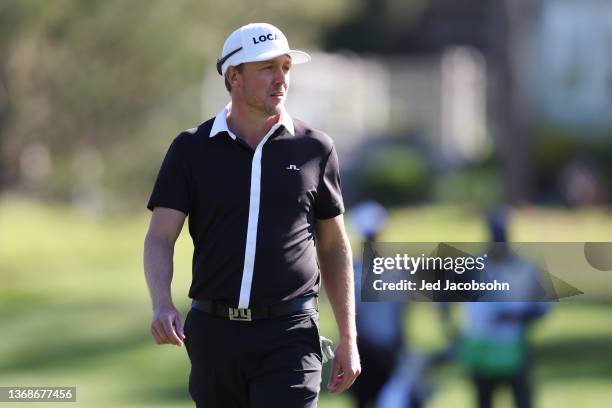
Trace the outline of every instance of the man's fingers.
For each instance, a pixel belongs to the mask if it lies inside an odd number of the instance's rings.
[[[331,393],[335,393],[339,392],[339,387],[342,381],[342,375],[341,375],[336,379],[329,385],[328,386],[328,391]]]
[[[342,386],[345,387],[339,392],[342,392],[346,390],[351,387],[361,372],[361,369],[360,364],[357,368],[353,367],[353,368],[350,372],[350,374],[345,376],[344,383]]]
[[[174,329],[172,320],[170,316],[168,316],[161,321],[164,333],[169,344],[174,344],[178,346],[182,346],[182,341],[177,335]]]
[[[163,343],[162,338],[154,323],[152,323],[151,328],[151,332],[156,344],[161,344]]]
[[[339,393],[348,389],[354,382],[361,370],[359,362],[358,354],[356,354],[356,347],[352,345],[347,346],[347,345],[340,344],[336,349],[335,355],[330,374],[330,378],[328,384],[328,390],[332,393]]]
[[[169,343],[169,339],[161,321],[157,321],[154,323],[154,327],[158,336],[159,340],[159,344],[167,344]]]
[[[342,372],[336,376],[336,383],[332,384],[333,388],[330,391],[334,393],[339,393],[343,392],[349,388],[354,382],[358,374],[357,372],[353,373],[346,373]]]
[[[339,393],[343,392],[349,388],[355,380],[355,376],[351,376],[345,375],[343,374],[341,382],[337,385],[336,392]]]
[[[327,386],[329,390],[330,388],[334,382],[334,377],[337,370],[337,366],[335,358],[333,361],[332,359],[332,366],[330,370],[328,382]]]
[[[333,375],[330,380],[331,380],[329,385],[328,387],[329,391],[333,393],[340,392],[340,387],[341,387],[343,383],[345,378],[345,374],[341,372]]]
[[[175,326],[177,335],[179,336],[181,340],[185,340],[184,328],[184,324],[180,315],[178,313],[175,319]]]
[[[151,331],[155,339],[157,344],[170,344],[171,340],[168,335],[167,331],[165,330],[163,321],[162,319],[158,319],[153,321],[151,325]]]
[[[339,362],[336,358],[333,361],[332,367],[330,371],[330,377],[328,383],[328,390],[331,392],[335,392],[338,386],[341,382],[343,378],[343,373]]]
[[[151,332],[157,344],[173,344],[181,347],[183,344],[183,339],[185,338],[182,319],[180,313],[175,309],[165,309],[167,310],[156,311],[154,314],[153,320],[151,324]]]

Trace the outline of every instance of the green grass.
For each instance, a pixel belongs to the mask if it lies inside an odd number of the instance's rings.
[[[146,211],[129,217],[99,218],[62,206],[42,205],[15,197],[5,197],[0,204],[0,324],[2,336],[0,343],[0,386],[55,385],[77,386],[78,403],[53,404],[57,407],[192,407],[185,388],[189,367],[185,350],[174,347],[154,345],[149,335],[150,305],[142,270],[142,243],[149,217]],[[562,303],[533,331],[538,363],[535,374],[538,406],[556,408],[579,406],[583,408],[608,406],[612,396],[612,326],[610,322],[611,304]],[[395,210],[383,239],[389,241],[472,241],[485,239],[479,213],[467,209],[437,206]],[[604,210],[573,212],[558,210],[532,209],[520,212],[513,232],[519,241],[580,241],[593,240],[612,241],[612,216]],[[444,345],[442,331],[432,304],[411,304],[405,328],[411,343],[423,349],[434,349]],[[469,407],[472,401],[469,386],[458,366],[452,366],[438,373],[440,388],[431,401],[431,407]],[[184,233],[179,240],[175,258],[174,298],[183,312],[188,308],[187,291],[190,279],[191,239]],[[322,302],[322,333],[335,339],[336,333],[329,306]],[[350,407],[349,396],[332,396],[322,393],[320,407]],[[502,406],[510,406],[508,395],[499,396]],[[22,403],[21,407],[42,405]]]

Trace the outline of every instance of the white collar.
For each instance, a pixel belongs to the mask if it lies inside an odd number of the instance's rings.
[[[228,133],[232,139],[236,140],[236,135],[230,130],[227,124],[227,115],[231,110],[231,101],[222,111],[217,114],[213,123],[209,136],[211,138],[224,131]],[[291,117],[287,111],[284,108],[280,117],[280,121],[273,126],[277,127],[283,125],[288,132],[293,136],[295,133],[293,121]]]

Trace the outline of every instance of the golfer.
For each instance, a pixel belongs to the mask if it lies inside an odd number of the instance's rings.
[[[217,116],[192,129],[182,132],[172,142],[160,169],[148,205],[152,215],[144,249],[144,269],[153,304],[152,336],[158,344],[185,345],[191,362],[189,391],[197,407],[316,407],[320,388],[322,359],[320,345],[317,295],[323,283],[334,313],[340,335],[327,388],[333,393],[347,390],[361,371],[356,342],[351,252],[343,221],[344,206],[340,186],[338,160],[332,139],[324,133],[290,116],[285,107],[292,65],[311,60],[305,52],[291,49],[284,34],[271,24],[247,24],[231,33],[225,42],[217,67],[232,100]],[[186,216],[194,246],[190,292],[192,307],[184,322],[171,297],[174,245]]]

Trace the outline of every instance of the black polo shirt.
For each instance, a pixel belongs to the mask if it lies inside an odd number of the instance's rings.
[[[225,111],[192,130],[183,132],[174,139],[163,162],[147,207],[151,210],[159,206],[178,210],[188,215],[189,231],[194,243],[192,278],[189,297],[200,300],[223,300],[240,307],[267,306],[298,297],[318,293],[320,281],[319,271],[315,256],[314,236],[316,219],[328,219],[343,213],[338,161],[333,142],[330,137],[285,114],[281,123],[274,127],[255,150],[230,132],[225,122]]]

